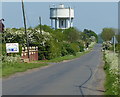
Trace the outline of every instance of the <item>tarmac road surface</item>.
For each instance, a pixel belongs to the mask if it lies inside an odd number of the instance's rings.
[[[16,76],[11,78],[5,79],[3,79],[2,85],[3,83],[2,89],[3,95],[82,95],[80,87],[87,79],[89,79],[87,83],[86,83],[83,85],[88,84],[87,86],[89,86],[89,84],[88,83],[93,80],[95,76],[94,76],[98,68],[101,64],[102,59],[101,48],[101,44],[96,44],[92,52],[89,53],[84,55],[79,58],[72,60],[73,61],[63,62],[57,63],[47,67],[48,68],[40,69],[42,68],[35,70],[37,71],[31,71],[30,73],[26,73],[20,76]],[[86,95],[86,88],[82,89],[83,94]]]

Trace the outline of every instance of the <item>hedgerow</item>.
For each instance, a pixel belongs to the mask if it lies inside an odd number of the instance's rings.
[[[50,28],[50,27],[46,25],[42,25],[41,28],[41,33],[40,30],[40,25],[39,25],[34,28],[29,28],[27,29],[27,33],[29,40],[29,45],[32,46],[38,46],[38,50],[39,60],[44,59],[51,59],[62,56],[69,55],[76,55],[77,52],[83,52],[85,47],[86,47],[85,44],[87,41],[92,42],[94,42],[89,40],[91,39],[85,38],[84,37],[84,41],[81,37],[85,34],[81,34],[82,32],[73,27],[68,29],[62,30],[64,29],[59,29],[55,30]],[[20,29],[14,28],[7,28],[4,33],[6,37],[5,40],[6,43],[19,43],[20,47],[20,51],[19,55],[21,55],[21,47],[25,47],[26,45],[26,38],[24,30],[24,28],[18,28]],[[4,56],[6,51],[5,48],[4,38],[2,38],[3,42],[3,54]]]
[[[106,93],[104,94],[109,95],[119,95],[120,97],[120,89],[119,84],[120,86],[120,79],[119,81],[120,76],[119,71],[118,56],[118,54],[116,53],[114,54],[113,52],[109,51],[105,51],[104,57],[105,61],[105,64],[104,69],[106,72],[106,84],[105,82]]]

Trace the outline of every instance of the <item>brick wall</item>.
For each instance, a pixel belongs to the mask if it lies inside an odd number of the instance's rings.
[[[33,61],[38,60],[38,47],[29,47],[29,53],[30,59],[28,60]],[[27,47],[23,48],[25,47],[22,47],[22,51],[21,55],[22,59],[28,59],[28,56]]]

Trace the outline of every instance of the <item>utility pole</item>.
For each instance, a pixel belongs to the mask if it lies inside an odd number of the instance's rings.
[[[41,21],[41,17],[39,17],[40,29],[40,33],[42,33]]]
[[[42,25],[41,21],[42,23],[41,17],[39,17],[39,21],[40,27],[40,33],[42,36]],[[43,60],[45,60],[45,57],[43,52]],[[43,37],[40,38],[43,40]]]
[[[113,41],[114,45],[114,58],[115,56],[115,35],[113,38],[114,43]]]
[[[28,58],[30,62],[30,60],[29,57],[30,59],[29,52],[29,42],[27,33],[26,26],[26,19],[25,15],[24,6],[23,0],[22,1],[22,9],[24,22],[25,33],[26,37],[27,48]]]

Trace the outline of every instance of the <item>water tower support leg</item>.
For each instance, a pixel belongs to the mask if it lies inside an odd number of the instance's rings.
[[[51,19],[51,28],[55,28],[53,26],[53,19]]]

